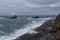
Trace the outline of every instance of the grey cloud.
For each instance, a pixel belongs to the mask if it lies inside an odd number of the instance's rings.
[[[38,15],[36,14],[40,15],[38,14],[44,14],[44,15],[49,13],[50,14],[54,14],[59,13],[60,9],[60,0],[0,0],[0,14],[4,14],[5,16],[5,14],[10,15],[15,15],[15,14],[19,15],[17,14],[22,15]]]
[[[60,0],[27,0],[33,3],[40,4],[51,4],[57,2],[59,2]]]

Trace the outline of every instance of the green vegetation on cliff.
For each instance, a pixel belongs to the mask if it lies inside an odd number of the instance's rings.
[[[56,15],[56,18],[53,23],[53,29],[55,30],[59,30],[60,28],[60,13],[57,17]]]
[[[56,25],[56,29],[60,29],[60,23],[57,23]]]

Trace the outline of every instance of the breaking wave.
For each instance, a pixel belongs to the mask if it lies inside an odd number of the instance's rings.
[[[21,29],[17,29],[12,33],[11,33],[8,35],[0,36],[0,40],[12,40],[18,37],[24,35],[22,34],[28,33],[32,34],[33,33],[38,33],[34,31],[33,30],[33,29],[40,26],[41,25],[47,20],[52,19],[50,18],[41,18],[41,20],[35,21],[31,21],[33,22],[25,25],[24,24],[25,28]]]

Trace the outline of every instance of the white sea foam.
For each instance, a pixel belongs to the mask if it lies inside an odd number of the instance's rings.
[[[12,40],[20,36],[21,36],[26,33],[31,33],[29,34],[34,33],[38,33],[32,30],[33,29],[40,26],[41,25],[45,22],[46,19],[47,21],[47,18],[44,19],[42,19],[42,21],[35,22],[37,21],[32,21],[32,23],[31,24],[27,24],[24,26],[27,26],[23,29],[16,30],[12,33],[9,35],[2,36],[1,35],[0,40]]]
[[[4,17],[0,17],[0,19],[6,19]]]

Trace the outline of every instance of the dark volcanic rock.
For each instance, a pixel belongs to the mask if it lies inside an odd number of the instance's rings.
[[[16,14],[15,16],[7,17],[5,18],[12,19],[17,19],[17,18]]]
[[[43,22],[43,26],[42,24],[41,26],[34,29],[34,30],[39,32],[42,31],[46,32],[50,30],[51,30],[52,26],[52,21],[54,20],[50,20],[48,21],[44,23]]]
[[[34,16],[36,17],[32,17],[35,18],[39,18],[39,16]]]
[[[29,33],[25,34],[14,40],[40,40],[40,37],[43,35],[41,33],[33,34],[27,34]]]

